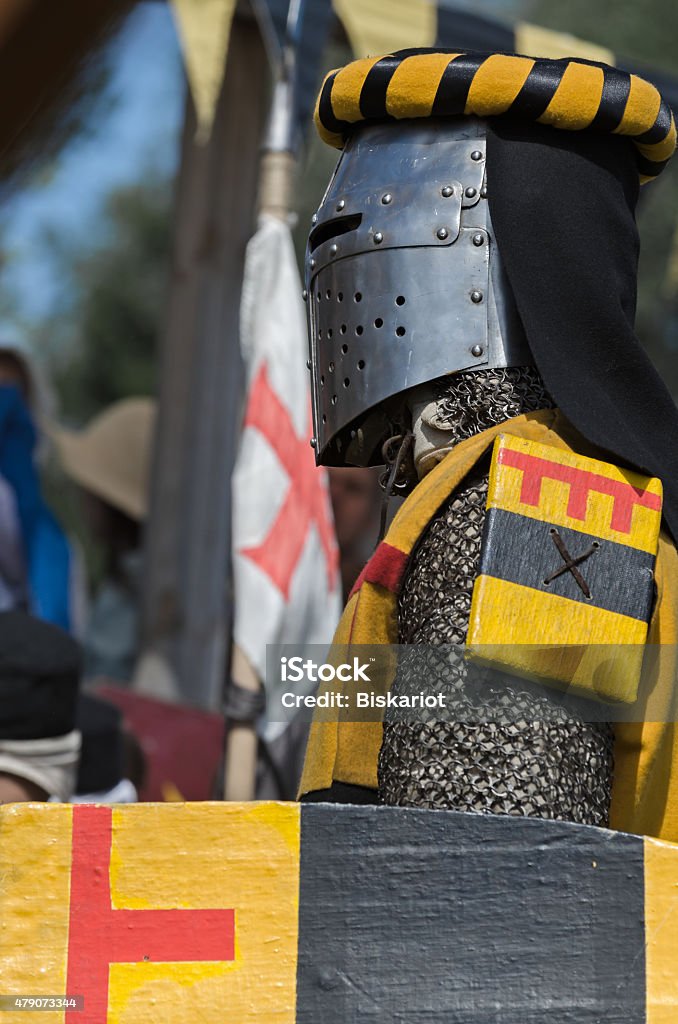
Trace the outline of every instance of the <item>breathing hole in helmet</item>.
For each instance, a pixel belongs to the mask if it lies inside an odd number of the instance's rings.
[[[322,339],[323,333],[322,329],[321,327],[318,331],[318,338],[321,339]]]
[[[336,394],[332,396],[331,403],[332,405],[336,405],[338,400],[337,396]]]
[[[364,329],[362,325],[357,325],[355,329],[355,333],[359,336],[363,334]]]
[[[347,344],[343,344],[341,348],[341,350],[342,354],[346,355],[348,352],[348,346]]]
[[[327,288],[326,295],[327,300],[331,299],[331,290]]]
[[[342,300],[343,302],[343,292],[339,291],[337,294],[337,301],[341,302]]]
[[[354,295],[354,301],[358,303],[362,300],[362,293],[358,291]]]
[[[325,378],[323,374],[320,378],[320,382],[321,386],[324,386],[325,382]]]
[[[381,328],[383,325],[383,319],[379,317],[375,319],[374,324],[375,328]]]
[[[360,226],[362,219],[362,214],[357,214],[334,219],[322,224],[313,230],[309,238],[309,247],[311,254],[323,243],[355,230]]]
[[[345,334],[347,329],[346,324],[341,324],[340,328],[340,332],[342,335]]]
[[[406,328],[402,326],[400,326],[396,328],[396,336],[401,337],[405,336],[406,332]]]
[[[362,359],[358,361],[357,365],[357,369],[359,370],[363,370],[365,366],[365,361]]]
[[[343,384],[344,387],[347,388],[350,386],[350,380],[348,377],[344,379]]]
[[[334,362],[330,362],[328,366],[328,369],[330,373],[333,373],[334,372],[335,366]]]
[[[333,330],[330,326],[327,331],[327,336],[328,338],[332,338],[333,334]]]
[[[322,420],[323,424],[326,424],[327,422],[327,416],[324,414],[323,413]]]
[[[404,296],[402,295],[398,295],[395,301],[398,306],[401,306],[405,304],[406,300]]]

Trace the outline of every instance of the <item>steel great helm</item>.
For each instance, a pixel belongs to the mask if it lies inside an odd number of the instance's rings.
[[[633,213],[639,184],[656,177],[675,150],[676,132],[671,110],[652,84],[610,66],[572,59],[550,60],[503,54],[404,50],[387,56],[356,61],[326,76],[316,108],[316,126],[322,139],[343,152],[310,232],[306,266],[317,461],[329,465],[380,463],[382,441],[405,425],[397,420],[413,389],[448,374],[534,362],[556,402],[585,437],[649,471],[656,459],[640,458],[643,409],[634,414],[639,374],[666,403],[633,335],[635,228]],[[608,367],[629,364],[635,372],[612,380]],[[603,417],[595,410],[603,391],[611,411]]]
[[[398,125],[365,125],[354,133],[345,148],[310,232],[306,261],[306,283],[310,326],[314,416],[318,461],[331,465],[380,463],[382,442],[394,432],[390,421],[404,390],[461,370],[529,364],[532,360],[494,241],[487,200],[485,122],[475,118],[457,118],[438,121],[411,121]]]

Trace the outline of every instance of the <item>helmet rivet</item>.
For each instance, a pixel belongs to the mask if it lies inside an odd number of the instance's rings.
[[[482,186],[480,194],[481,198],[487,198],[487,186]]]
[[[447,228],[442,227],[437,230],[437,237],[441,240],[445,240],[448,236],[449,233]]]
[[[447,185],[442,188],[441,193],[444,198],[450,198],[454,193],[454,187]]]
[[[391,203],[393,198],[391,194],[387,193],[383,195],[381,200],[382,204],[387,205]]]
[[[315,225],[316,224],[318,220],[318,216],[317,213],[312,214],[311,223]]]
[[[483,355],[484,350],[482,346],[476,343],[471,350],[471,354],[475,357],[479,357]]]
[[[474,186],[470,186],[465,189],[465,196],[468,198],[473,198],[477,195],[477,190]]]
[[[472,236],[472,241],[475,246],[481,246],[484,244],[485,238],[482,233],[478,232]]]
[[[311,269],[314,269],[316,265],[316,261],[313,257],[312,259],[311,257],[310,264]]]
[[[317,440],[315,437],[311,437],[309,442],[311,447],[316,450],[317,444]]]
[[[305,303],[308,299],[308,292],[305,288],[302,292],[302,298]]]
[[[337,243],[333,243],[330,247],[329,252],[330,256],[332,257],[336,256],[338,249]]]
[[[376,232],[373,237],[374,244],[380,244],[383,240],[383,233],[381,232]]]
[[[340,212],[344,209],[345,205],[345,199],[340,199],[336,206],[336,212]]]
[[[470,297],[473,303],[480,303],[483,298],[483,294],[480,290],[475,290],[471,292]]]
[[[482,152],[478,150],[474,150],[471,154],[471,159],[474,161],[478,161],[482,160],[482,156],[483,156]]]

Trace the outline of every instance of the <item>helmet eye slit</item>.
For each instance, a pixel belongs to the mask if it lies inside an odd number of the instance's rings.
[[[309,248],[310,252],[314,252],[320,245],[332,239],[351,232],[355,230],[360,226],[363,216],[361,212],[350,216],[335,218],[319,225],[312,231],[309,237]]]

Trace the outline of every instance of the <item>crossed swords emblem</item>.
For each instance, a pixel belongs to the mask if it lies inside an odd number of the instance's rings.
[[[594,541],[587,550],[576,556],[571,555],[564,541],[556,529],[552,527],[549,532],[554,543],[563,560],[563,564],[559,566],[556,570],[544,579],[544,584],[547,585],[565,573],[570,572],[584,595],[587,599],[591,599],[591,591],[585,579],[577,567],[594,554],[599,549],[600,544]]]

